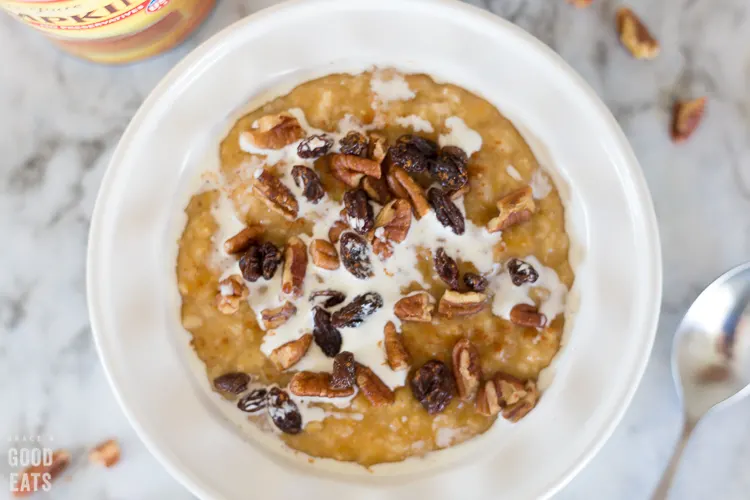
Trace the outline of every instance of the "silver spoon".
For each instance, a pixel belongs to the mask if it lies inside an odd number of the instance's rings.
[[[705,415],[728,407],[750,394],[750,263],[746,263],[727,272],[712,283],[701,293],[686,313],[675,334],[672,352],[672,372],[683,407],[684,419],[683,431],[672,458],[652,498],[658,500],[667,498],[680,459],[693,430]]]

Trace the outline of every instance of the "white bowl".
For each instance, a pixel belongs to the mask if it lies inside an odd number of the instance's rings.
[[[197,496],[214,499],[262,498],[382,498],[538,498],[553,494],[599,450],[622,416],[642,376],[654,338],[661,295],[661,266],[658,234],[649,194],[635,157],[617,123],[589,87],[552,51],[517,27],[477,8],[446,0],[301,0],[269,9],[238,22],[202,45],[170,72],[141,107],[122,138],[103,182],[92,222],[88,260],[89,310],[99,353],[121,405],[149,449]],[[552,368],[554,376],[537,409],[516,426],[496,424],[487,434],[460,446],[401,464],[379,466],[369,473],[356,466],[318,459],[310,465],[304,455],[286,452],[277,440],[232,426],[210,389],[202,367],[188,346],[189,335],[180,327],[174,261],[191,179],[203,166],[206,145],[216,148],[227,121],[250,101],[281,85],[287,89],[312,77],[339,71],[359,70],[371,65],[394,67],[407,72],[425,72],[483,95],[514,121],[554,179],[566,203],[567,227],[575,244],[571,256],[577,272],[571,303],[577,310],[567,342]]]

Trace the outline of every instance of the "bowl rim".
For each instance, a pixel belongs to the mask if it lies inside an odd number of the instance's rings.
[[[120,139],[103,177],[96,200],[90,225],[86,272],[87,303],[95,345],[106,376],[116,400],[141,440],[162,465],[182,484],[201,498],[218,498],[214,487],[185,472],[179,458],[165,448],[140,424],[127,404],[110,369],[112,358],[104,345],[103,320],[95,291],[98,285],[95,269],[106,195],[111,188],[118,164],[121,164],[136,131],[159,99],[171,90],[178,80],[199,66],[205,58],[240,31],[267,18],[304,6],[340,3],[333,0],[288,0],[282,3],[260,10],[227,26],[199,45],[169,71],[152,90],[134,115]],[[495,25],[495,29],[504,30],[531,46],[550,63],[566,74],[577,86],[581,93],[608,123],[612,137],[619,147],[645,216],[642,222],[649,233],[643,236],[649,241],[650,262],[653,266],[653,304],[644,316],[650,319],[647,334],[641,336],[641,350],[644,354],[630,372],[631,381],[616,413],[577,462],[572,464],[567,471],[544,487],[544,498],[550,497],[558,492],[589,463],[610,437],[628,409],[645,372],[654,343],[659,319],[663,280],[661,247],[657,221],[649,190],[638,161],[624,133],[610,111],[586,81],[560,56],[528,32],[495,14],[475,6],[455,0],[410,0],[410,3],[430,4],[431,8],[450,9],[457,15],[481,17]],[[347,0],[352,4],[372,5],[372,0]]]

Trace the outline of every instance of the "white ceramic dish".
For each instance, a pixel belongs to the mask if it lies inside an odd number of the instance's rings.
[[[655,333],[661,294],[661,265],[658,233],[649,194],[636,160],[616,122],[588,86],[557,55],[522,30],[484,11],[450,0],[303,0],[285,4],[242,20],[208,41],[173,69],[145,102],[125,133],[103,181],[92,223],[88,260],[89,311],[100,356],[121,405],[147,446],[181,482],[203,499],[271,498],[370,498],[537,498],[551,495],[567,482],[600,448],[624,413],[644,371]],[[357,71],[372,65],[395,67],[407,72],[425,72],[440,80],[458,84],[487,98],[518,126],[542,163],[552,172],[567,205],[567,227],[576,244],[575,322],[554,368],[554,380],[535,411],[518,425],[496,425],[487,434],[464,445],[403,464],[386,465],[369,472],[355,466],[324,461],[309,464],[306,456],[284,452],[276,440],[253,434],[247,439],[223,418],[179,323],[174,261],[188,186],[203,164],[206,145],[214,146],[228,119],[251,100],[281,86],[287,89],[312,77],[339,71]]]

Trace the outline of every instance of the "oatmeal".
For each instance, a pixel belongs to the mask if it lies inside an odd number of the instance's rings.
[[[241,118],[220,143],[221,170],[204,174],[209,187],[193,196],[186,209],[188,221],[180,241],[177,268],[183,323],[215,389],[261,426],[274,429],[289,446],[310,455],[370,465],[398,461],[462,442],[486,431],[499,416],[515,423],[533,410],[540,395],[535,381],[560,348],[566,296],[575,278],[568,260],[569,240],[564,228],[564,207],[553,184],[513,125],[486,101],[454,85],[438,84],[427,76],[378,71],[355,75],[337,74],[306,83]]]

